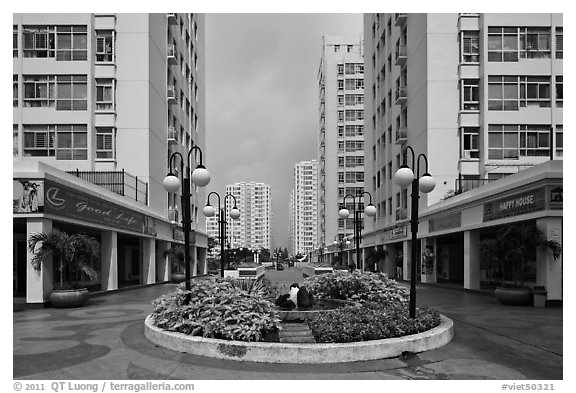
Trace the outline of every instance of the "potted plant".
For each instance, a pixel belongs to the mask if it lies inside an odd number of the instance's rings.
[[[553,240],[548,240],[544,233],[538,228],[534,222],[523,222],[503,225],[493,237],[482,240],[481,246],[483,257],[489,259],[494,264],[491,269],[495,270],[501,281],[501,285],[496,288],[495,295],[498,301],[503,304],[514,305],[527,305],[532,303],[532,290],[525,286],[524,274],[528,261],[535,259],[535,249],[542,248],[552,251],[554,259],[558,259],[562,251],[561,245]]]
[[[94,268],[100,254],[98,240],[86,234],[70,234],[56,230],[46,233],[33,233],[28,242],[28,248],[34,255],[31,262],[35,270],[40,270],[42,265],[52,259],[57,265],[56,269],[59,273],[59,279],[49,297],[51,304],[55,307],[80,307],[88,300],[88,290],[84,287],[78,287],[77,283],[72,278],[85,276],[91,281],[96,281],[98,276]]]
[[[165,258],[168,257],[170,262],[171,270],[171,277],[173,282],[178,283],[185,281],[185,275],[184,271],[185,265],[185,258],[184,247],[181,245],[176,245],[165,251],[163,254]]]

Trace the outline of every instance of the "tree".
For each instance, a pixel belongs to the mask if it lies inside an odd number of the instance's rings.
[[[283,260],[287,260],[289,257],[288,251],[286,247],[282,250],[282,254],[281,257]]]
[[[57,289],[70,289],[72,286],[72,278],[78,274],[84,274],[92,281],[96,280],[98,276],[94,268],[98,260],[100,254],[98,241],[94,238],[88,235],[80,233],[71,235],[57,230],[54,230],[48,233],[36,233],[32,234],[28,242],[29,251],[34,254],[31,263],[35,270],[40,270],[42,265],[46,263],[52,258],[58,265],[59,278]]]

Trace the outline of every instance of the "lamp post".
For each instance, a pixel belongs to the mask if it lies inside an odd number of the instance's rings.
[[[191,191],[191,185],[190,180],[199,187],[205,187],[210,181],[210,175],[208,171],[202,164],[202,150],[197,146],[192,146],[187,155],[186,168],[184,168],[184,158],[180,152],[175,152],[170,156],[169,163],[169,172],[163,181],[163,187],[169,193],[175,193],[180,189],[181,183],[178,177],[173,173],[172,166],[173,159],[178,155],[180,158],[180,176],[182,176],[182,188],[181,203],[183,212],[182,221],[185,244],[185,280],[186,290],[190,290],[190,243],[189,236],[191,229],[191,209],[190,205]],[[199,158],[199,163],[190,175],[190,165],[191,153],[197,151]]]
[[[394,175],[394,182],[403,188],[411,184],[411,221],[410,219],[412,237],[411,268],[410,306],[409,311],[410,318],[415,318],[416,314],[416,260],[417,250],[418,214],[418,210],[419,190],[424,193],[430,193],[435,187],[435,181],[432,176],[428,173],[428,160],[426,155],[422,153],[416,158],[413,148],[408,145],[406,150],[410,150],[412,157],[412,168],[416,170],[416,176],[407,164],[407,151],[404,152],[404,163]],[[420,171],[420,157],[424,158],[425,164],[425,173],[418,179]]]
[[[360,229],[361,220],[360,216],[361,212],[359,208],[360,206],[360,199],[367,193],[369,197],[369,204],[365,207],[364,211],[365,215],[371,217],[376,214],[376,207],[372,205],[371,198],[371,194],[366,191],[359,195],[358,196],[358,201],[359,202],[355,203],[355,197],[351,194],[346,194],[344,197],[342,207],[338,213],[340,218],[345,219],[350,215],[349,211],[346,207],[346,198],[351,197],[353,201],[354,221],[354,236],[356,245],[356,249],[357,261],[356,265],[359,270],[362,270],[360,254],[360,249],[361,227]]]
[[[220,216],[219,219],[219,226],[221,250],[221,256],[220,260],[221,268],[221,277],[224,277],[224,263],[226,258],[225,255],[226,229],[227,222],[226,221],[226,212],[227,210],[226,199],[231,196],[234,200],[234,205],[230,212],[230,217],[235,220],[240,217],[240,212],[237,207],[236,200],[235,196],[229,193],[224,196],[224,206],[225,207],[221,208],[221,199],[218,193],[213,191],[208,194],[207,199],[207,203],[203,210],[203,214],[207,217],[212,217],[215,213],[214,207],[210,205],[210,199],[211,195],[216,195],[218,202],[218,208]]]

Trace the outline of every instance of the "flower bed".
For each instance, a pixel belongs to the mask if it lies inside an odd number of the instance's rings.
[[[188,335],[231,340],[248,341],[260,341],[267,332],[279,328],[280,319],[273,303],[264,299],[258,290],[250,293],[237,287],[229,280],[217,278],[208,278],[191,282],[191,291],[179,289],[175,292],[161,297],[153,302],[154,310],[151,316],[156,326],[167,331],[184,333]]]

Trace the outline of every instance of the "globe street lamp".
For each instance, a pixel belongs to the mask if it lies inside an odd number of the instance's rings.
[[[371,194],[366,191],[358,196],[358,202],[354,203],[355,201],[354,196],[350,194],[345,195],[344,197],[342,206],[338,214],[341,219],[345,219],[350,215],[349,211],[346,207],[346,198],[351,197],[353,201],[354,219],[354,236],[356,244],[357,264],[358,269],[362,270],[360,255],[361,222],[360,213],[361,215],[360,206],[360,199],[367,193],[369,197],[369,204],[365,207],[364,212],[366,216],[371,217],[376,214],[376,208],[372,205],[371,200]]]
[[[430,193],[435,187],[435,180],[428,172],[428,162],[427,157],[424,153],[419,154],[417,160],[414,151],[412,147],[408,145],[406,150],[410,150],[412,157],[412,168],[416,170],[416,177],[412,170],[407,166],[407,151],[404,152],[404,163],[394,175],[394,182],[403,188],[410,184],[412,185],[411,194],[411,226],[412,240],[411,273],[410,304],[409,313],[410,318],[415,318],[416,314],[416,265],[418,221],[418,208],[419,190],[424,193]],[[425,164],[425,173],[418,179],[420,171],[420,157],[424,158]]]
[[[235,220],[240,217],[240,212],[237,207],[236,200],[235,196],[229,193],[225,195],[224,200],[224,209],[221,208],[221,203],[220,195],[216,192],[210,192],[207,197],[207,203],[203,210],[203,214],[207,217],[212,217],[215,213],[215,209],[210,204],[210,196],[214,194],[217,196],[218,202],[218,208],[220,216],[219,223],[220,240],[221,250],[221,256],[220,260],[221,268],[221,277],[224,277],[225,246],[226,238],[226,209],[227,211],[226,199],[231,196],[234,200],[234,205],[230,212],[230,217]]]
[[[193,183],[199,187],[205,187],[210,181],[210,175],[208,171],[202,164],[202,150],[197,146],[192,146],[187,155],[186,167],[184,171],[184,158],[180,152],[175,152],[170,156],[169,163],[169,172],[163,181],[163,187],[169,193],[175,193],[180,189],[181,183],[178,177],[173,173],[172,166],[173,160],[176,156],[180,156],[180,173],[182,177],[182,186],[181,203],[183,211],[182,221],[185,244],[185,280],[186,290],[190,290],[190,243],[189,236],[191,229],[191,210],[190,201],[191,195],[190,172],[190,161],[192,152],[197,151],[199,158],[199,163],[196,168],[192,171],[191,178]]]

